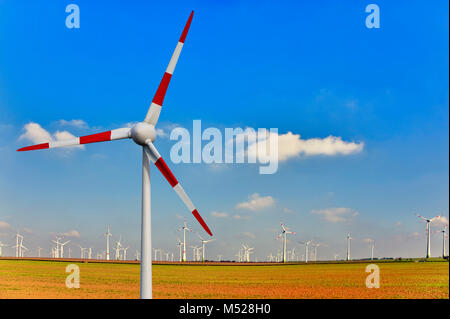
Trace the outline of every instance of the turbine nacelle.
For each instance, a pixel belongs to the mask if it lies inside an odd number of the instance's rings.
[[[152,142],[156,139],[156,133],[155,126],[151,124],[144,122],[139,122],[131,128],[131,137],[135,143],[142,146],[147,145],[149,141]]]

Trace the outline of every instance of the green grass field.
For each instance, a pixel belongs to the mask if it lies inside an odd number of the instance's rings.
[[[449,262],[394,262],[384,263],[380,262],[380,288],[368,289],[365,284],[367,263],[310,264],[261,266],[237,265],[215,266],[181,265],[153,265],[153,290],[154,298],[329,298],[449,298]],[[0,298],[139,298],[139,264],[91,263],[76,263],[80,268],[80,289],[67,289],[65,283],[67,274],[65,270],[69,262],[19,260],[0,260]]]

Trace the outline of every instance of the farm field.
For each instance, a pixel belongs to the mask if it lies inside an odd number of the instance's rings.
[[[273,299],[324,298],[449,298],[449,262],[380,262],[380,289],[368,289],[365,285],[367,263],[304,264],[288,265],[211,265],[207,266],[191,265],[161,265],[157,264],[153,266],[153,298],[269,298]],[[139,265],[123,263],[91,263],[75,262],[80,268],[80,289],[68,289],[65,285],[66,276],[65,269],[70,262],[25,260],[0,260],[0,298],[139,298]]]

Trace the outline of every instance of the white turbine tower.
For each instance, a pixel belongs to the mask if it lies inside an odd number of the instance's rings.
[[[87,248],[83,248],[82,246],[79,246],[80,250],[80,257],[81,259],[85,259],[85,253]]]
[[[127,260],[126,255],[127,255],[127,251],[129,248],[129,246],[125,248],[123,248],[123,260]]]
[[[284,224],[280,222],[282,230],[282,231],[277,237],[277,239],[283,237],[283,251],[282,262],[285,263],[286,261],[286,256],[287,238],[287,234],[295,234],[295,232],[292,232],[288,230],[288,228],[283,225]]]
[[[351,260],[351,255],[350,253],[351,245],[350,241],[353,239],[350,235],[350,233],[348,233],[346,237],[347,241],[347,255],[346,260],[349,261]]]
[[[64,256],[63,251],[64,253],[64,246],[70,242],[70,240],[67,241],[63,243],[60,243],[60,258],[63,258]]]
[[[447,232],[448,226],[448,224],[446,224],[442,230],[439,230],[435,232],[442,233],[442,258],[445,258],[446,256],[446,238],[448,238]],[[1,253],[0,255],[1,257]]]
[[[187,227],[187,223],[185,219],[184,221],[184,225],[177,231],[183,231],[183,256],[182,261],[185,262],[186,262],[186,231],[192,232],[192,230]]]
[[[121,242],[122,236],[120,236],[119,239],[119,241],[116,241],[115,256],[115,260],[120,260],[120,250],[122,249],[122,245]]]
[[[3,244],[0,240],[0,257],[2,257],[2,247],[6,247],[9,245]]]
[[[375,259],[374,258],[374,240],[370,238],[368,238],[367,237],[366,242],[369,243],[370,252],[371,260]]]
[[[242,244],[243,250],[244,248],[244,253],[243,260],[247,262],[250,262],[250,252],[251,254],[254,248],[252,248],[245,244]]]
[[[16,235],[16,245],[12,247],[15,248],[16,248],[16,254],[15,252],[17,258],[19,257],[23,257],[23,249],[29,250],[27,248],[23,246],[23,241],[24,237],[17,232]]]
[[[182,254],[183,244],[177,237],[177,241],[178,241],[177,245],[179,249],[179,262],[182,262]]]
[[[137,249],[135,255],[135,260],[139,261],[140,259],[139,251]]]
[[[424,221],[426,222],[426,231],[427,241],[426,258],[430,258],[431,252],[431,225],[430,227],[431,222],[440,218],[442,216],[436,216],[432,218],[426,218],[422,216],[416,214],[416,216],[420,218]]]
[[[156,138],[156,131],[155,126],[158,120],[168,86],[186,38],[193,16],[193,11],[192,11],[187,22],[164,75],[153,99],[144,121],[136,124],[131,128],[121,128],[105,132],[80,137],[72,140],[54,141],[26,147],[20,149],[17,151],[26,151],[84,144],[122,139],[132,138],[135,143],[142,147],[142,186],[141,251],[140,296],[143,300],[152,298],[152,265],[151,254],[152,250],[151,243],[150,171],[149,162],[153,162],[158,169],[167,180],[173,189],[188,208],[207,233],[212,236],[211,232],[186,193],[170,170],[153,143]]]
[[[202,245],[202,262],[206,261],[205,260],[205,244],[207,243],[215,240],[214,238],[209,240],[206,240],[202,238],[198,233],[197,235],[201,241]]]
[[[106,238],[106,260],[110,260],[110,238],[112,235],[110,231],[110,225],[107,226],[107,231],[104,235]]]
[[[38,257],[41,257],[41,251],[44,249],[38,246],[37,248],[38,252]],[[0,255],[1,257],[1,253]]]
[[[312,242],[312,240],[308,240],[310,241],[302,242],[300,241],[299,243],[303,245],[305,245],[305,263],[309,262],[308,261],[309,251],[309,247]]]

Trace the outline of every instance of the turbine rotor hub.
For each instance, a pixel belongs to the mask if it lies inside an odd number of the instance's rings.
[[[142,146],[146,145],[146,143],[149,139],[152,143],[156,138],[156,131],[154,125],[144,122],[140,122],[131,128],[131,137],[135,143]]]

